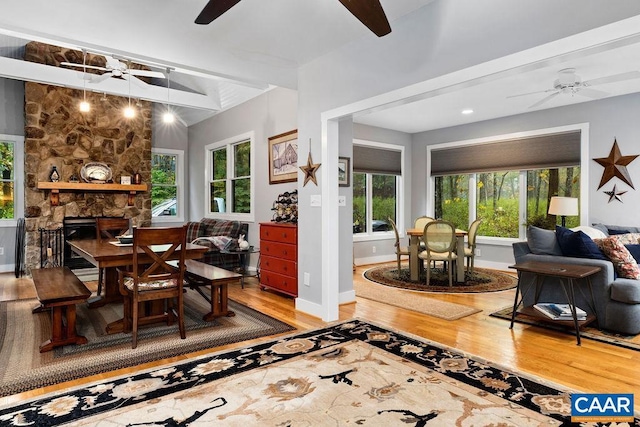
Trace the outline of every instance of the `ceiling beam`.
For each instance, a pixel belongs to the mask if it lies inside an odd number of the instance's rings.
[[[141,99],[166,105],[169,96],[171,105],[199,109],[217,111],[221,110],[220,101],[205,95],[188,92],[147,84],[141,81],[129,84],[126,80],[115,78],[110,78],[98,83],[91,83],[90,79],[86,83],[86,90],[126,97]],[[83,72],[9,58],[0,57],[0,77],[78,89],[84,89]]]

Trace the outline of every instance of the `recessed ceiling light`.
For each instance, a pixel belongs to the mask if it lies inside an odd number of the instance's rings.
[[[472,109],[465,109],[461,111],[462,114],[467,115],[471,114],[475,111]]]

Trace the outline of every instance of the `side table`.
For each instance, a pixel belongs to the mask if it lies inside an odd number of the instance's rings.
[[[260,249],[252,246],[247,249],[241,250],[242,249],[232,250],[221,250],[220,253],[225,254],[237,255],[240,263],[240,267],[238,268],[237,272],[242,275],[241,282],[241,288],[244,289],[244,281],[245,277],[259,277],[260,273],[260,261],[259,257],[256,267],[256,274],[248,274],[248,266],[250,255],[254,253],[260,253]]]
[[[517,263],[509,267],[518,271],[518,282],[515,296],[510,327],[512,329],[515,318],[518,313],[517,309],[523,301],[525,293],[522,287],[521,273],[526,272],[534,274],[536,278],[535,283],[535,293],[534,304],[538,302],[540,292],[546,277],[550,277],[559,279],[567,301],[571,308],[573,321],[553,320],[546,318],[535,310],[532,306],[523,308],[520,313],[538,317],[545,320],[558,324],[569,324],[573,323],[576,335],[577,345],[581,345],[580,331],[580,327],[592,322],[596,320],[596,316],[592,314],[588,314],[585,320],[578,321],[575,306],[575,299],[574,288],[577,280],[585,279],[588,285],[591,302],[591,310],[594,311],[595,303],[590,278],[594,274],[598,273],[602,268],[594,266],[567,264],[545,262],[525,261],[527,262]]]

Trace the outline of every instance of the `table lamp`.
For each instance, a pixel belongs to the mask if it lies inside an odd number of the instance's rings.
[[[578,202],[578,198],[566,197],[556,197],[551,198],[548,211],[550,215],[561,215],[561,226],[565,228],[566,216],[577,216],[579,213]]]

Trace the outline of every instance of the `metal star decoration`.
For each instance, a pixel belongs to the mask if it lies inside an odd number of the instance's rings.
[[[617,177],[630,186],[635,189],[633,185],[626,166],[638,157],[639,155],[622,156],[618,147],[617,140],[614,139],[614,143],[612,148],[608,157],[592,159],[605,168],[598,189],[599,189],[614,177]]]
[[[609,196],[609,198],[608,202],[610,203],[614,199],[619,201],[622,202],[622,200],[620,196],[626,193],[628,191],[624,191],[618,192],[616,186],[615,184],[611,191],[605,191],[603,192]]]
[[[301,166],[300,169],[304,172],[305,176],[303,187],[311,180],[317,186],[316,172],[320,168],[321,164],[314,164],[312,160],[311,152],[309,151],[307,164],[305,166]]]

